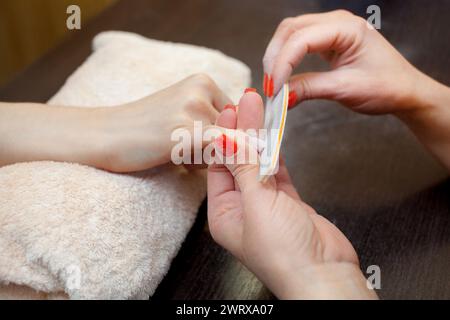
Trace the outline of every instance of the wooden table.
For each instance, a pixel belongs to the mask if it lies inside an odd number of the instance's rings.
[[[349,238],[358,252],[363,271],[370,265],[378,265],[381,269],[382,289],[378,291],[381,298],[450,299],[450,182],[446,173],[427,153],[406,128],[392,116],[371,117],[354,114],[332,102],[315,101],[306,103],[289,113],[284,151],[287,164],[296,185],[304,200],[337,225]],[[450,84],[450,53],[449,30],[450,2],[445,0],[423,1],[329,1],[264,1],[206,0],[185,1],[181,0],[121,1],[79,31],[74,31],[68,40],[29,68],[17,78],[0,90],[0,101],[46,101],[83,60],[89,55],[92,37],[100,31],[117,29],[135,32],[151,38],[196,44],[218,49],[247,63],[252,68],[254,85],[260,87],[262,70],[261,59],[265,48],[275,28],[282,18],[309,12],[327,11],[336,8],[347,8],[363,16],[368,4],[378,3],[382,11],[382,33],[417,67],[444,83]],[[193,228],[165,278],[152,299],[227,299],[246,298],[263,299],[273,297],[240,263],[213,242],[207,230],[205,214],[207,208],[203,205]],[[315,57],[308,57],[299,70],[321,69],[325,65]]]

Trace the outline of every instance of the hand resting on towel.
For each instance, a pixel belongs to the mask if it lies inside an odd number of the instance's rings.
[[[175,143],[170,140],[171,134],[177,128],[193,129],[194,121],[201,121],[205,130],[214,123],[217,116],[224,106],[231,103],[229,99],[206,74],[198,74],[189,77],[165,89],[137,101],[115,107],[80,108],[74,107],[57,108],[59,107],[29,103],[0,103],[0,166],[21,162],[49,160],[79,163],[115,172],[130,172],[148,169],[169,162],[172,147]]]

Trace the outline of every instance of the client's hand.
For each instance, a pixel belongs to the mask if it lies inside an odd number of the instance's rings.
[[[301,200],[291,182],[285,164],[281,162],[278,174],[264,183],[258,181],[258,164],[241,164],[211,165],[208,170],[208,218],[211,234],[216,241],[234,255],[244,264],[280,298],[376,298],[375,293],[367,289],[365,280],[360,270],[357,256],[351,244],[341,232],[330,222]],[[230,109],[225,110],[218,116],[217,125],[228,128],[241,130],[256,129],[262,125],[263,111],[263,103],[258,93],[245,93],[239,103],[238,114]],[[237,158],[241,152],[248,152],[249,145],[236,145],[227,135],[215,141],[215,152]]]
[[[0,166],[21,162],[47,160],[74,162],[112,171],[121,172],[144,170],[170,161],[171,149],[177,142],[171,141],[171,135],[175,129],[182,128],[192,131],[194,127],[194,121],[201,121],[204,130],[213,124],[219,113],[230,101],[226,96],[208,76],[199,73],[140,100],[124,105],[113,107],[84,108],[74,107],[56,108],[52,106],[30,103],[0,103]]]
[[[226,105],[232,103],[229,99],[217,86],[213,80],[206,75],[199,74],[190,77],[163,90],[142,99],[116,109],[106,109],[106,124],[109,135],[106,140],[108,144],[107,149],[110,153],[108,163],[104,164],[108,170],[121,172],[143,170],[161,164],[169,162],[172,148],[177,142],[171,140],[171,134],[177,129],[184,128],[190,131],[193,138],[194,121],[201,121],[204,131],[213,125],[219,113]]]

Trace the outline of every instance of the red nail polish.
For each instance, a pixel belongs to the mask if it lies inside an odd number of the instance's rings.
[[[218,138],[216,140],[216,146],[220,148],[223,155],[227,157],[234,155],[237,151],[237,144],[233,139],[229,138],[224,134],[223,134]]]
[[[257,90],[258,89],[254,88],[249,87],[251,88],[246,88],[244,92],[244,93],[253,92],[257,92]]]
[[[297,104],[298,98],[296,91],[293,90],[289,92],[288,103],[288,109],[292,108],[293,107]]]
[[[268,84],[268,92],[267,96],[270,97],[274,96],[273,95],[274,86],[273,79],[270,75],[269,77]]]
[[[263,92],[266,97],[267,95],[267,89],[268,81],[268,77],[267,73],[264,73],[263,88]]]
[[[236,112],[236,106],[231,104],[227,104],[226,106],[225,104],[224,110],[229,109],[230,109]]]

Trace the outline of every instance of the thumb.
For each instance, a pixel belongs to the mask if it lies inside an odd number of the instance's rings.
[[[327,72],[314,72],[299,74],[292,77],[289,82],[289,86],[291,90],[289,96],[289,108],[293,107],[302,101],[313,99],[333,99],[340,95],[340,87],[339,83],[343,81],[336,71],[331,71]]]
[[[262,183],[259,178],[258,144],[258,140],[240,131],[227,130],[227,131],[216,139],[214,144],[216,154],[219,158],[218,161],[225,165],[229,171],[230,171],[243,194],[273,185],[273,178],[266,183]]]

